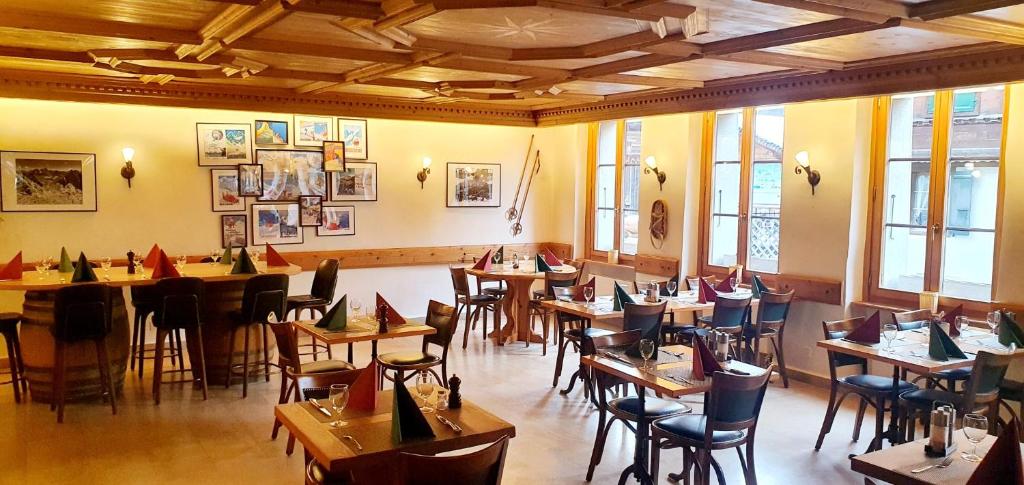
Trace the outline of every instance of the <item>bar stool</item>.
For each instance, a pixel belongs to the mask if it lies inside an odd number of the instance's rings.
[[[138,376],[142,378],[144,371],[144,361],[154,359],[156,349],[146,349],[146,324],[148,317],[154,313],[158,298],[154,285],[132,285],[130,289],[132,304],[135,310],[133,322],[133,329],[130,356],[130,370],[135,370],[138,363]],[[180,352],[181,344],[180,332],[175,332],[172,336],[167,357],[180,368],[184,368],[182,352]]]
[[[203,280],[194,277],[165,278],[157,282],[155,288],[158,299],[154,314],[154,324],[157,329],[154,369],[153,392],[155,404],[160,404],[160,388],[162,383],[164,342],[173,334],[185,330],[188,342],[196,351],[190,369],[180,368],[180,372],[192,372],[192,382],[200,380],[204,401],[208,396],[208,387],[201,329],[205,287]]]
[[[65,400],[66,356],[68,345],[91,340],[96,348],[97,364],[101,380],[101,395],[106,391],[110,400],[113,415],[117,415],[116,394],[110,372],[110,363],[105,340],[111,330],[111,289],[105,284],[77,284],[59,289],[55,295],[54,312],[54,326],[50,329],[55,341],[55,363],[53,373],[54,394],[51,403],[51,410],[57,409],[57,423],[63,422]]]
[[[333,301],[338,276],[339,262],[335,259],[325,259],[319,263],[313,278],[310,294],[287,296],[286,315],[295,312],[294,320],[299,320],[302,311],[308,309],[310,313],[310,318],[315,318],[317,310],[321,316],[325,315],[327,308]],[[328,358],[333,358],[330,346],[325,344],[320,344],[310,335],[310,344],[299,344],[298,348],[309,347],[313,348],[310,352],[301,353],[300,355],[312,355],[314,362],[320,353],[326,351]],[[351,343],[349,347],[351,357]]]
[[[18,332],[18,324],[22,318],[21,314],[10,312],[2,312],[0,315],[0,331],[3,335],[6,345],[11,377],[11,384],[13,385],[15,401],[21,403],[21,392],[27,393],[27,382],[24,377],[24,367],[22,359],[20,343]]]
[[[263,274],[252,277],[247,281],[243,293],[241,310],[232,311],[228,314],[231,326],[225,383],[225,388],[230,387],[232,375],[237,375],[233,370],[239,364],[232,364],[235,347],[235,339],[239,329],[244,327],[244,354],[241,373],[243,381],[243,398],[247,397],[247,389],[250,363],[249,355],[250,330],[253,325],[260,325],[262,330],[263,364],[266,380],[270,382],[270,363],[267,330],[268,316],[272,313],[279,321],[284,319],[289,278],[282,274]],[[258,361],[252,364],[258,365],[262,362]]]

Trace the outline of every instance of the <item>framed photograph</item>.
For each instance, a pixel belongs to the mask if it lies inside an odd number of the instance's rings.
[[[263,194],[263,166],[259,164],[244,164],[238,166],[237,170],[239,182],[239,195],[242,197],[261,197]]]
[[[226,248],[230,246],[236,248],[245,247],[247,244],[247,223],[245,214],[236,215],[221,215],[222,237],[222,248]]]
[[[262,174],[262,194],[259,201],[297,201],[300,196],[314,195],[322,197],[327,197],[326,183],[326,175],[323,169],[323,151],[287,150],[256,150],[256,161],[263,167]]]
[[[296,146],[314,146],[318,147],[322,146],[324,141],[332,140],[336,139],[334,134],[333,117],[298,115],[294,115],[294,133],[293,144]]]
[[[447,207],[500,207],[501,199],[500,195],[501,173],[501,164],[470,163],[447,163]]]
[[[245,202],[239,191],[239,179],[240,169],[211,169],[212,203],[212,212],[233,212],[245,210]]]
[[[355,234],[354,223],[354,206],[323,206],[323,221],[321,225],[317,227],[317,236],[346,236]]]
[[[269,204],[252,204],[252,243],[257,246],[267,244],[299,244],[303,242],[303,232],[300,223],[300,215],[299,204],[293,203],[273,203]]]
[[[1,151],[0,159],[0,210],[9,212],[97,212],[97,196],[96,155],[89,153],[24,152]]]
[[[331,172],[341,171],[346,169],[346,156],[345,152],[346,143],[337,141],[325,141],[323,145],[324,161],[324,171]]]
[[[289,131],[288,122],[284,121],[266,120],[255,120],[255,145],[289,145]]]
[[[300,214],[300,226],[320,226],[322,223],[323,198],[319,196],[300,196],[299,200]]]
[[[346,201],[377,201],[377,164],[372,162],[348,162],[346,171],[330,172],[331,180],[331,190],[329,200],[333,202]]]
[[[346,156],[350,159],[357,160],[364,160],[368,159],[368,145],[367,120],[363,119],[354,119],[338,118],[338,138],[345,143]]]
[[[223,166],[252,163],[252,147],[251,126],[247,124],[203,123],[196,123],[197,136],[198,166]]]

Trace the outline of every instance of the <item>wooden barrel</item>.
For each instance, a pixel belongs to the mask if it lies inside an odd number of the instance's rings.
[[[223,385],[227,374],[231,326],[228,312],[240,310],[245,284],[244,280],[207,282],[205,288],[206,309],[202,331],[204,353],[207,375],[210,385]],[[250,327],[249,355],[250,363],[263,360],[263,332],[259,325]],[[240,365],[244,360],[244,328],[240,327],[235,338],[234,351],[231,355],[231,364]],[[276,362],[274,342],[272,332],[267,328],[269,348],[268,352],[272,362]],[[241,382],[241,375],[233,377],[234,382]],[[256,376],[250,375],[250,381],[256,380]]]
[[[50,330],[54,323],[54,299],[57,291],[26,291],[20,335],[26,378],[29,384],[32,401],[47,403],[51,402],[55,344]],[[101,384],[95,345],[91,342],[81,342],[67,346],[66,390],[66,401],[97,397],[101,395]],[[106,341],[111,367],[111,376],[118,391],[122,390],[128,358],[130,330],[122,291],[112,291],[112,330]]]

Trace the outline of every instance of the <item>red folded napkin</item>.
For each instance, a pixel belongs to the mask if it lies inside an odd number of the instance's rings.
[[[875,344],[880,343],[880,335],[881,331],[880,318],[880,313],[876,311],[872,316],[868,318],[859,326],[846,335],[844,339],[860,343],[866,343]]]
[[[1019,426],[1017,418],[1014,418],[1003,430],[966,483],[966,485],[989,485],[993,484],[1024,485],[1024,465],[1022,461],[1018,428]]]
[[[359,375],[350,386],[350,395],[348,403],[348,408],[367,411],[372,411],[377,407],[378,389],[378,367],[375,359],[365,368],[361,370]]]
[[[960,331],[955,327],[955,322],[958,317],[963,315],[963,304],[957,305],[957,307],[950,311],[945,313],[941,320],[949,324],[949,334],[954,337],[960,336]]]
[[[574,286],[573,301],[586,301],[584,291],[586,287],[592,288],[596,293],[596,277],[592,277],[588,283],[581,285]]]
[[[266,259],[268,267],[286,267],[291,265],[268,243],[266,246]]]
[[[700,284],[698,290],[698,298],[697,302],[702,304],[714,302],[717,298],[717,293],[714,287],[709,284],[705,278],[699,277]]]
[[[143,262],[143,268],[155,268],[158,259],[161,252],[160,247],[155,243],[149,252]]]
[[[180,277],[180,275],[163,250],[160,250],[157,256],[157,260],[151,277],[154,279],[158,279],[172,277]]]
[[[22,253],[20,250],[15,257],[6,264],[0,272],[0,280],[18,280],[22,279],[23,262],[22,259]]]
[[[701,337],[695,336],[693,339],[693,355],[692,374],[695,379],[702,380],[716,372],[724,370],[715,358],[713,353]]]
[[[730,293],[734,292],[735,290],[732,284],[732,279],[737,277],[737,273],[734,269],[730,274],[725,277],[714,289],[719,292]]]
[[[543,256],[546,263],[550,266],[554,268],[562,265],[562,263],[558,257],[549,249],[545,247],[543,252]]]
[[[472,268],[476,270],[489,271],[492,267],[491,250],[488,250],[485,254]]]
[[[393,306],[386,301],[378,292],[376,295],[376,308],[379,310],[382,306],[386,307],[387,321],[389,326],[398,325],[402,325],[406,323],[405,319],[395,310]]]

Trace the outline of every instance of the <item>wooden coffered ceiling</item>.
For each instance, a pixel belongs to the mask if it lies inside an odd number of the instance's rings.
[[[0,8],[0,96],[99,101],[526,125],[566,123],[618,117],[1019,80],[1024,74],[1024,0],[314,0],[5,0]]]

